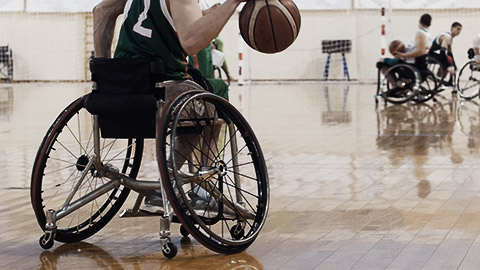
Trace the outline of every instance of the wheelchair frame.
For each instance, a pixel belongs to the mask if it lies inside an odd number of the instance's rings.
[[[395,104],[401,104],[412,100],[416,103],[422,103],[432,99],[435,101],[434,95],[439,92],[439,86],[437,80],[432,71],[428,70],[420,71],[412,65],[405,63],[399,63],[387,68],[383,77],[381,69],[386,65],[377,65],[378,72],[377,77],[377,91],[375,97],[376,104],[378,104],[378,98],[384,98],[385,104],[388,102]],[[395,85],[392,85],[388,78],[389,76],[396,81]]]
[[[130,189],[139,193],[133,207],[122,211],[120,217],[149,216],[153,214],[138,210],[147,190],[161,190],[164,211],[153,216],[160,216],[160,240],[164,257],[173,258],[177,253],[177,249],[170,239],[170,226],[173,221],[181,223],[180,233],[184,236],[190,234],[209,249],[224,254],[241,252],[253,243],[265,223],[269,201],[268,173],[260,146],[248,123],[232,105],[222,98],[206,92],[193,81],[165,81],[156,83],[158,93],[155,127],[156,156],[160,174],[159,181],[136,180],[143,150],[143,138],[129,138],[126,150],[119,153],[126,155],[123,163],[116,167],[103,158],[102,154],[108,155],[113,146],[107,145],[109,153],[105,154],[98,114],[93,116],[93,133],[88,136],[88,141],[93,140],[93,152],[87,151],[88,145],[80,150],[83,154],[72,163],[72,172],[64,182],[51,183],[53,189],[59,187],[54,193],[46,189],[48,181],[47,162],[57,169],[56,160],[51,156],[63,148],[73,156],[73,151],[67,150],[68,145],[57,139],[64,129],[73,134],[68,124],[72,115],[79,115],[89,94],[78,99],[66,108],[53,123],[39,148],[33,167],[31,193],[32,203],[38,222],[44,233],[38,242],[43,249],[51,248],[55,240],[63,242],[75,242],[88,238],[104,227],[117,212],[127,197]],[[59,228],[59,222],[90,204],[96,204],[98,209],[87,214],[86,220],[74,226],[68,223],[67,228]],[[199,211],[192,206],[193,186],[206,192],[209,201],[216,203],[216,210],[204,209]],[[189,153],[183,162],[176,163],[180,152],[176,147],[178,138],[189,143]],[[218,147],[221,137],[202,135],[206,127],[211,127],[212,133],[215,126],[224,129],[223,148]],[[57,196],[61,196],[59,207],[51,209],[48,204]],[[165,100],[165,91],[180,92],[170,100]],[[94,179],[96,185],[98,178],[103,183],[98,187],[91,187]],[[202,139],[203,146],[197,146],[196,140]],[[99,208],[97,199],[106,200]],[[238,139],[245,144],[239,150]],[[80,145],[82,141],[79,135],[76,139]],[[79,176],[69,183],[74,174]],[[110,162],[120,159],[116,155]],[[135,139],[135,149],[131,147]],[[59,190],[64,185],[67,190]],[[208,145],[212,141],[215,147]],[[188,142],[189,137],[195,138]],[[203,147],[209,148],[204,152]],[[252,160],[239,160],[243,158]]]

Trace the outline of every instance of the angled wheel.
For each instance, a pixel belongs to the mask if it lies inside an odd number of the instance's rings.
[[[445,72],[446,72],[441,64],[437,59],[430,57],[427,58],[428,70],[430,70],[431,71],[437,82],[438,86],[442,86],[444,83]]]
[[[157,157],[164,187],[177,217],[188,232],[204,246],[214,251],[227,254],[241,252],[253,243],[264,224],[268,209],[269,193],[267,169],[260,146],[252,130],[244,118],[229,102],[222,98],[209,93],[190,94],[186,93],[172,102],[163,113],[162,122],[157,139]]]
[[[41,144],[36,156],[32,173],[31,186],[31,202],[38,222],[41,228],[45,230],[46,221],[45,210],[51,209],[58,210],[62,207],[76,184],[83,174],[86,175],[77,192],[73,193],[72,202],[104,184],[110,180],[99,177],[93,165],[88,171],[84,170],[93,156],[93,144],[92,117],[84,107],[85,96],[76,100],[61,112],[48,131]],[[63,242],[76,242],[87,238],[103,228],[114,216],[128,196],[129,189],[120,187],[113,189],[56,222],[57,228],[55,236],[55,240]],[[123,140],[101,139],[101,159],[103,164],[111,167],[115,167],[122,173],[135,177],[139,170],[143,148],[143,140]]]
[[[436,92],[438,85],[437,86],[437,81],[434,75],[430,70],[426,70],[421,72],[422,80],[418,93],[411,99],[417,103],[423,103],[433,98]]]
[[[413,99],[417,94],[420,88],[420,84],[421,78],[419,73],[412,67],[406,64],[398,64],[388,69],[385,73],[385,77],[383,80],[382,85],[384,85],[382,95],[387,101],[396,104],[401,104],[409,101]]]
[[[479,95],[480,81],[480,66],[474,60],[466,63],[460,70],[457,80],[457,89],[460,96],[466,99],[471,99],[476,97]]]

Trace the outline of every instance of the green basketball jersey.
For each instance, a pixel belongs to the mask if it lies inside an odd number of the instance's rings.
[[[154,57],[159,57],[164,61],[168,79],[178,80],[183,79],[188,79],[187,71],[186,54],[183,50],[180,44],[176,33],[166,18],[162,11],[162,7],[159,0],[129,0],[126,5],[124,15],[124,21],[121,28],[118,43],[115,51],[114,58],[121,58]]]

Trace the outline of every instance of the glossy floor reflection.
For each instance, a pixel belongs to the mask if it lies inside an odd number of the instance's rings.
[[[480,269],[480,179],[479,175],[480,141],[480,102],[458,99],[448,91],[442,92],[436,103],[432,101],[421,105],[374,105],[375,85],[334,83],[262,84],[231,88],[231,101],[246,116],[260,140],[269,170],[271,191],[270,210],[266,225],[258,238],[246,252],[225,256],[209,251],[193,240],[181,237],[178,224],[172,226],[173,242],[179,246],[179,253],[174,260],[165,259],[161,252],[158,236],[159,222],[157,218],[115,219],[105,228],[85,242],[72,244],[57,243],[50,251],[43,251],[37,243],[41,233],[31,208],[29,189],[32,164],[38,147],[49,126],[61,110],[77,97],[89,91],[90,84],[0,84],[0,166],[3,186],[0,190],[0,241],[0,269],[304,269]],[[152,147],[146,147],[140,178],[155,180],[158,175]],[[133,193],[124,207],[131,207],[134,199]]]

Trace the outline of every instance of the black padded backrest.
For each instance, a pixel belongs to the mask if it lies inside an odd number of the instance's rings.
[[[120,59],[95,58],[90,61],[90,69],[92,76],[92,81],[96,82],[96,90],[103,93],[116,94],[132,94],[133,89],[133,93],[144,94],[151,93],[151,90],[155,88],[155,82],[157,82],[165,80],[165,73],[163,61],[157,58],[151,59],[142,58]]]
[[[91,60],[90,65],[92,80],[95,84],[94,90],[87,98],[85,102],[85,107],[91,114],[98,115],[102,138],[154,138],[155,134],[155,121],[156,99],[154,95],[155,87],[155,83],[165,80],[165,75],[164,66],[162,60],[157,58],[151,59],[140,58],[130,59],[117,59],[95,58]]]

